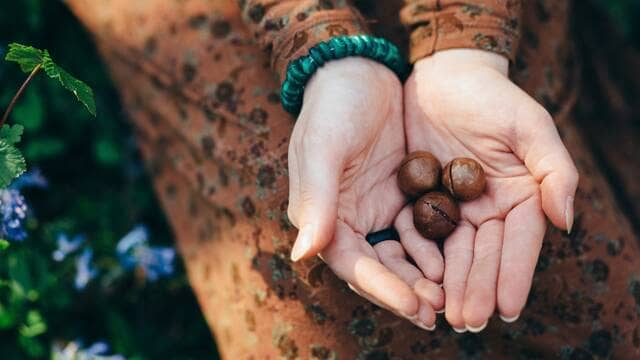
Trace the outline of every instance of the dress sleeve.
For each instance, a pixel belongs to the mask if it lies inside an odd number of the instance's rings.
[[[321,42],[336,36],[347,35],[367,34],[368,30],[364,19],[355,7],[347,0],[238,0],[245,21],[257,41],[271,55],[271,66],[282,81],[289,61],[306,54],[310,48]]]
[[[410,33],[410,59],[412,63],[437,51],[455,48],[475,48],[494,52],[505,56],[513,61],[519,40],[521,5],[522,0],[406,0],[400,15],[402,23],[407,27]]]

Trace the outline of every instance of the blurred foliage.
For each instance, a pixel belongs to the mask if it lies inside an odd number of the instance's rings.
[[[111,345],[112,351],[133,359],[216,359],[216,350],[210,333],[187,282],[182,264],[170,279],[144,283],[135,273],[112,278],[104,276],[90,283],[83,292],[73,287],[75,265],[72,259],[54,263],[51,257],[58,233],[83,234],[94,251],[94,263],[101,273],[106,274],[115,267],[114,248],[119,239],[138,223],[145,223],[151,231],[150,239],[153,244],[173,245],[171,232],[155,198],[150,180],[145,176],[122,106],[88,35],[61,1],[40,0],[0,1],[0,56],[4,57],[9,43],[20,42],[49,50],[58,63],[91,86],[95,92],[98,117],[93,118],[62,88],[42,77],[35,78],[19,101],[9,123],[24,125],[23,140],[19,146],[25,155],[29,168],[39,167],[48,180],[49,188],[25,190],[23,194],[34,213],[27,225],[28,239],[21,243],[0,242],[0,303],[0,358],[6,359],[48,358],[52,343],[81,339],[86,345],[102,339]],[[4,109],[26,76],[15,64],[2,61],[0,65],[0,109]]]
[[[620,32],[636,49],[640,49],[640,21],[638,20],[640,17],[640,0],[595,0],[595,3],[603,10],[607,11],[616,27]],[[576,6],[580,6],[580,2],[576,2]]]

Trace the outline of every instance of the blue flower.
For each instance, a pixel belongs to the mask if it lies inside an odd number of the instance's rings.
[[[76,274],[74,283],[77,290],[81,290],[85,288],[88,283],[95,277],[97,276],[98,272],[97,270],[91,263],[93,255],[93,250],[87,247],[80,256],[77,257],[76,262]]]
[[[82,235],[76,235],[71,239],[64,233],[60,233],[57,238],[57,244],[58,248],[51,254],[54,260],[59,262],[64,260],[67,256],[77,250],[84,242],[86,238]]]
[[[146,277],[151,281],[157,280],[158,278],[171,275],[174,271],[173,263],[175,256],[175,249],[168,247],[139,247],[136,253],[138,260],[138,265],[145,270]]]
[[[86,353],[92,355],[101,355],[106,353],[109,351],[109,347],[107,343],[103,341],[98,341],[93,344],[87,348],[85,350]]]
[[[129,270],[138,267],[144,270],[146,277],[151,281],[173,274],[174,270],[173,264],[175,257],[175,250],[170,247],[153,247],[148,245],[148,230],[143,225],[138,225],[131,231],[121,239],[117,245],[116,250],[120,263],[124,269]]]
[[[109,347],[107,343],[103,341],[98,341],[86,348],[82,348],[82,340],[77,340],[68,343],[63,349],[57,344],[53,346],[52,354],[54,360],[98,360],[96,359],[105,360],[125,360],[125,357],[121,355],[106,355],[109,351]]]
[[[34,168],[34,169],[23,174],[19,177],[13,181],[9,187],[11,189],[20,190],[25,187],[47,188],[48,184],[47,179],[43,176],[42,171],[38,168]]]
[[[131,250],[143,245],[145,245],[148,241],[148,231],[146,227],[142,225],[137,225],[118,242],[116,249],[118,255],[122,255],[125,254]]]
[[[96,342],[84,350],[84,354],[95,357],[95,356],[99,356],[101,360],[125,360],[124,356],[120,355],[116,355],[106,356],[109,351],[109,347],[107,343],[103,341],[98,341],[100,342]]]
[[[44,177],[39,169],[35,169],[22,175],[12,183],[9,188],[0,190],[0,237],[8,240],[17,241],[22,241],[27,237],[27,233],[24,227],[28,209],[26,202],[20,191],[24,187],[47,187],[47,181]]]
[[[27,216],[27,211],[28,209],[24,198],[18,190],[11,189],[7,190],[0,190],[0,237],[15,241],[21,241],[25,239],[27,235],[26,231],[24,228],[24,222]]]

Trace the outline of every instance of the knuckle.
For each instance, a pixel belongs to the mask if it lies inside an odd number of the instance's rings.
[[[478,244],[474,250],[473,257],[474,263],[479,264],[490,264],[495,263],[496,260],[500,258],[501,250],[495,242],[491,244]]]
[[[374,249],[376,252],[380,261],[381,261],[383,265],[387,266],[391,263],[397,261],[397,257],[395,249],[388,244],[389,241],[382,241],[374,246]]]

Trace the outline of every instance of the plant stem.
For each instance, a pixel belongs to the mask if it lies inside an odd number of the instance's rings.
[[[41,68],[43,64],[37,64],[32,71],[23,83],[14,96],[8,106],[0,122],[0,128],[5,124],[17,101],[20,96],[24,91],[27,85],[38,72]]]

